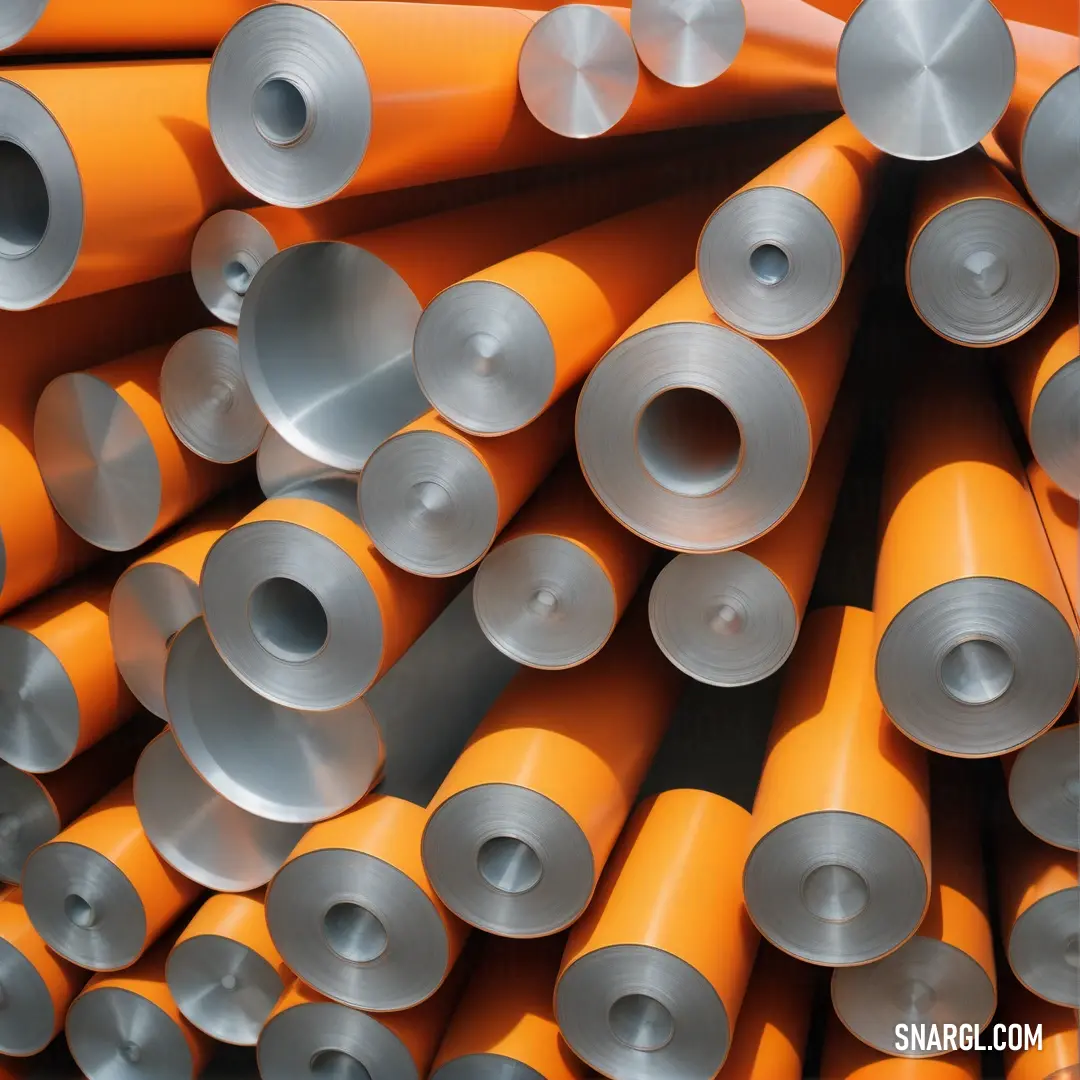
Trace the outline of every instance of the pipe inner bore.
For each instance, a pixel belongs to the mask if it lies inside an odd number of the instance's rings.
[[[1014,673],[1013,661],[1005,650],[995,642],[986,639],[974,638],[957,644],[946,653],[941,662],[940,677],[944,689],[953,699],[962,704],[977,706],[988,704],[997,700],[1007,691],[1013,679]]]
[[[558,607],[559,603],[557,595],[550,589],[541,587],[535,590],[526,603],[528,610],[533,614],[540,617],[547,617],[553,615]]]
[[[50,217],[50,200],[45,178],[35,159],[21,146],[9,140],[0,139],[0,257],[11,259],[22,257],[34,251],[45,237]]]
[[[364,1065],[351,1055],[339,1050],[323,1050],[314,1055],[309,1064],[309,1075],[320,1080],[371,1080],[371,1075]]]
[[[136,1065],[141,1061],[141,1049],[139,1045],[132,1041],[125,1041],[119,1048],[120,1055],[127,1064]]]
[[[752,275],[762,285],[771,286],[781,283],[787,276],[790,270],[790,263],[787,255],[779,246],[769,243],[764,243],[754,248],[749,255],[749,264]]]
[[[647,1052],[659,1050],[669,1043],[674,1034],[675,1022],[669,1010],[659,1001],[649,996],[640,994],[630,994],[617,999],[609,1009],[608,1019],[610,1030],[615,1039],[631,1049]]]
[[[980,249],[970,253],[961,262],[959,272],[961,288],[971,296],[980,299],[987,299],[1000,292],[1007,282],[1009,270],[1007,261],[994,252]]]
[[[825,864],[814,869],[804,879],[802,887],[802,900],[807,909],[817,918],[823,921],[836,923],[845,922],[859,915],[864,909],[868,900],[868,887],[862,876],[855,871],[841,864]]]
[[[78,894],[70,894],[65,897],[63,905],[65,916],[74,926],[84,929],[91,929],[97,923],[97,914],[93,904]]]
[[[255,588],[250,597],[248,613],[250,629],[258,642],[270,655],[287,662],[302,662],[312,659],[322,650],[328,638],[328,620],[325,610],[317,597],[301,583],[289,578],[276,577],[265,580]]]
[[[746,624],[746,613],[741,604],[733,601],[722,601],[715,609],[709,621],[709,627],[715,633],[725,636],[731,636],[740,633]]]
[[[355,963],[366,963],[376,960],[386,950],[388,939],[387,931],[381,920],[367,908],[351,902],[339,902],[329,908],[323,917],[323,933],[325,941],[334,952],[344,960]]]
[[[224,263],[222,274],[225,285],[233,292],[241,296],[245,295],[251,284],[254,275],[252,268],[238,256]]]
[[[252,104],[254,122],[261,136],[272,146],[286,147],[296,142],[305,133],[310,121],[308,102],[300,87],[291,80],[283,77],[276,77],[268,80],[255,91]]]
[[[539,857],[530,845],[514,837],[498,836],[490,839],[481,846],[477,855],[477,865],[480,875],[489,886],[500,892],[512,895],[519,895],[527,892],[536,886],[542,878],[543,867]]]
[[[226,974],[221,978],[220,983],[221,987],[226,991],[231,992],[237,988],[238,982],[237,977],[233,974]]]
[[[677,495],[703,496],[721,489],[738,471],[741,448],[741,434],[735,417],[722,401],[710,393],[693,388],[677,387],[658,394],[643,410],[638,421],[637,448],[642,464],[653,479],[661,486]]]

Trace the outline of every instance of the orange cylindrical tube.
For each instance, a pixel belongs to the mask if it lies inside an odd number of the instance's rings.
[[[1071,1070],[1080,1070],[1080,1044],[1076,1012],[1048,1002],[1027,991],[1010,978],[1004,986],[999,1021],[1012,1025],[1024,1025],[1030,1033],[1037,1025],[1041,1027],[1041,1044],[1017,1049],[1005,1049],[1003,1053],[1006,1080],[1071,1080]]]
[[[778,947],[812,963],[842,966],[867,963],[897,948],[915,932],[929,903],[931,855],[927,764],[924,752],[891,728],[874,688],[872,667],[874,620],[872,613],[854,608],[825,608],[809,615],[789,665],[768,742],[764,768],[755,800],[744,880],[748,910],[763,934]],[[888,899],[889,912],[866,904],[866,898],[879,892]],[[864,857],[868,846],[881,853],[877,861]],[[821,929],[822,920],[835,922],[828,937]]]
[[[1078,548],[1078,529],[1080,525],[1080,508],[1076,499],[1056,486],[1042,467],[1033,460],[1027,468],[1027,476],[1041,520],[1068,595],[1075,610],[1080,612],[1080,567],[1076,556]]]
[[[982,1076],[980,1057],[976,1051],[955,1050],[944,1057],[918,1058],[888,1056],[853,1037],[834,1017],[827,1029],[821,1068],[822,1080],[978,1080]]]
[[[995,6],[1006,19],[1023,21],[1067,34],[1077,34],[1078,12],[1070,0],[1043,0],[1035,6],[1024,0],[998,0]],[[808,0],[817,8],[845,21],[850,17],[859,4],[861,0]]]
[[[564,943],[560,936],[530,941],[513,941],[488,937],[483,943],[481,954],[468,981],[431,1068],[431,1078],[438,1080],[442,1066],[465,1059],[480,1059],[478,1066],[501,1058],[520,1063],[548,1080],[578,1080],[586,1075],[586,1066],[570,1052],[561,1036],[553,1014],[553,994]]]

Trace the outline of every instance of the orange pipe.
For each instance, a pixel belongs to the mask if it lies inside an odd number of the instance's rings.
[[[1069,1069],[1080,1071],[1080,1046],[1076,1013],[1072,1010],[1045,1001],[1026,990],[1010,978],[1004,987],[1000,1018],[1002,1022],[1042,1027],[1042,1046],[1019,1051],[1006,1049],[1003,1054],[1006,1080],[1072,1080],[1077,1072],[1069,1073]]]
[[[911,1058],[887,1056],[854,1038],[834,1018],[828,1025],[821,1067],[822,1080],[978,1080],[981,1076],[981,1065],[979,1053],[972,1051],[955,1051],[943,1057],[929,1058]]]
[[[1043,526],[1064,585],[1075,611],[1080,612],[1080,567],[1077,553],[1080,548],[1078,541],[1078,529],[1080,525],[1080,507],[1075,499],[1056,486],[1037,462],[1032,461],[1027,468],[1027,476]]]
[[[983,138],[980,143],[982,149],[990,160],[1015,187],[1022,188],[1023,184],[1022,176],[1001,146],[995,135],[991,133]]]
[[[1066,34],[1077,35],[1078,12],[1072,0],[1040,0],[1034,4],[1027,0],[996,0],[994,5],[1005,19],[1030,23]],[[808,0],[813,6],[847,22],[861,0]]]
[[[207,215],[241,199],[241,193],[216,155],[209,133],[206,99],[209,60],[185,60],[58,64],[4,69],[3,78],[34,96],[53,117],[73,155],[83,204],[81,240],[71,255],[73,268],[68,278],[51,292],[48,302],[77,297],[186,271],[195,232]]]
[[[431,1080],[437,1080],[441,1067],[457,1059],[478,1056],[519,1062],[547,1080],[577,1080],[587,1075],[586,1066],[571,1053],[559,1033],[553,1010],[553,994],[564,943],[561,936],[519,941],[489,937],[483,943],[481,957],[469,979],[431,1068]]]

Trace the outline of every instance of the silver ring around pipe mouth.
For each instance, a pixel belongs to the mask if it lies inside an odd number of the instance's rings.
[[[55,837],[61,828],[58,812],[43,786],[30,775],[6,763],[0,764],[0,881],[12,884],[19,884],[26,860],[35,849]]]
[[[302,497],[313,497],[311,491],[341,492],[342,497],[335,499],[317,499],[339,508],[337,503],[348,507],[348,516],[357,517],[357,490],[358,474],[342,472],[322,464],[303,455],[282,438],[273,427],[267,427],[260,443],[256,457],[256,469],[259,486],[267,499],[301,493]]]
[[[31,922],[50,948],[75,964],[91,970],[118,970],[131,964],[142,953],[147,931],[146,917],[141,898],[127,876],[114,864],[99,853],[81,845],[63,841],[53,841],[36,850],[27,861],[22,880],[24,903]]]
[[[881,640],[876,657],[876,681],[885,708],[894,723],[912,739],[942,753],[965,757],[996,756],[1017,748],[1050,726],[1063,712],[1073,694],[1077,677],[1077,654],[1074,633],[1058,609],[1045,598],[1016,582],[971,576],[943,584],[912,600],[891,622]]]
[[[660,949],[639,945],[616,945],[597,949],[576,960],[562,975],[556,987],[555,1008],[560,1030],[574,1053],[603,1075],[638,1078],[668,1076],[703,1078],[715,1076],[727,1055],[731,1033],[726,1008],[707,979],[687,962]]]
[[[35,1054],[44,1049],[52,1038],[56,1019],[55,1008],[47,985],[39,972],[14,943],[0,938],[0,1053],[21,1057]]]
[[[405,1044],[375,1017],[339,1004],[320,1002],[295,1006],[275,1015],[264,1028],[258,1043],[259,1075],[265,1080],[422,1080]]]
[[[664,567],[652,585],[649,603],[650,626],[658,646],[675,666],[698,681],[717,686],[742,686],[761,681],[781,668],[793,650],[799,631],[799,614],[786,587],[769,568],[741,551],[712,555],[678,555]]]
[[[161,404],[171,428],[181,442],[199,457],[219,463],[234,463],[255,454],[267,424],[256,405],[241,371],[238,342],[233,335],[213,328],[194,330],[181,338],[166,355],[160,374]]]
[[[846,23],[837,52],[837,82],[842,106],[862,135],[887,154],[914,160],[933,160],[953,156],[974,146],[993,129],[1007,108],[1016,78],[1016,56],[1009,28],[990,0],[944,0],[938,3],[913,5],[906,0],[863,0]]]
[[[913,303],[920,316],[940,335],[967,345],[989,346],[1009,341],[1034,326],[1048,310],[1057,292],[1059,273],[1058,251],[1049,232],[1033,212],[996,198],[973,198],[952,204],[929,221],[915,239],[909,256],[908,279]]]
[[[1034,455],[1054,483],[1075,498],[1080,496],[1080,410],[1080,356],[1066,364],[1050,378],[1036,400],[1030,423],[1030,441]]]
[[[289,968],[326,996],[355,1008],[390,1011],[408,1008],[428,998],[444,980],[449,962],[449,944],[442,918],[426,894],[407,874],[379,858],[352,850],[334,849],[309,852],[290,861],[274,878],[267,895],[267,918],[272,938]]]
[[[87,990],[71,1005],[66,1022],[66,1036],[74,1059],[80,1070],[91,1080],[189,1080],[195,1065],[191,1051],[181,1029],[163,1010],[146,998],[121,987],[108,986]]]
[[[1080,69],[1074,68],[1063,76],[1049,88],[1036,105],[1026,125],[1021,148],[1021,172],[1031,197],[1046,216],[1073,234],[1080,233],[1080,151],[1074,134],[1080,127]]]
[[[646,68],[664,82],[681,87],[700,87],[719,77],[734,61],[742,48],[746,31],[746,14],[743,0],[633,0],[631,7],[631,33],[638,56]]]
[[[1073,1008],[1080,1006],[1080,887],[1070,887],[1046,896],[1027,909],[1016,921],[1008,938],[1007,949],[1010,966],[1017,977],[1029,990],[1054,1003]]]
[[[639,62],[631,36],[600,7],[572,2],[548,11],[533,25],[522,47],[518,69],[519,88],[527,107],[539,123],[558,134],[573,138],[592,138],[608,132],[626,115],[633,101],[639,80]]]
[[[455,427],[479,435],[499,435],[521,428],[536,418],[547,406],[555,384],[555,349],[546,324],[531,303],[513,289],[492,281],[467,281],[454,285],[434,298],[421,315],[414,340],[413,355],[419,386],[432,406]]]
[[[59,376],[47,385],[37,404],[34,420],[34,451],[46,489],[57,512],[76,533],[94,545],[109,551],[126,551],[135,548],[153,534],[162,502],[162,475],[152,439],[132,407],[108,384],[89,373],[79,372]]]
[[[545,1080],[543,1075],[521,1061],[498,1054],[485,1052],[466,1054],[446,1062],[431,1074],[431,1080]]]
[[[21,770],[32,773],[51,772],[63,766],[74,754],[80,733],[81,719],[79,702],[71,679],[58,658],[41,640],[26,631],[7,624],[0,624],[0,759]]]
[[[47,6],[48,0],[9,0],[0,11],[0,50],[7,49],[21,41],[34,27],[41,17]]]
[[[890,828],[871,818],[847,812],[825,811],[799,816],[777,826],[756,844],[745,865],[743,880],[747,909],[762,934],[781,950],[813,964],[838,967],[868,963],[889,953],[914,934],[925,912],[929,885],[924,868],[910,846]]]
[[[252,215],[242,211],[228,209],[217,212],[205,220],[197,232],[192,246],[191,271],[196,292],[209,311],[224,323],[234,326],[238,324],[244,299],[258,270],[278,252],[278,247],[268,230]]]
[[[916,935],[893,953],[873,963],[834,970],[831,982],[832,1001],[840,1019],[858,1038],[886,1054],[907,1057],[934,1057],[941,1050],[919,1051],[913,1047],[901,1052],[896,1049],[896,1025],[932,1025],[978,1023],[982,1027],[989,1023],[996,1006],[995,984],[979,964],[965,952],[940,940]]]
[[[304,712],[277,705],[254,692],[232,674],[219,657],[201,619],[196,619],[176,636],[169,652],[165,673],[165,695],[173,733],[185,757],[209,786],[246,813],[280,823],[308,823],[337,815],[361,799],[375,781],[381,762],[381,744],[371,713],[362,700],[330,712]],[[290,829],[265,827],[282,839],[274,843],[275,855],[288,853],[284,840]]]
[[[783,337],[797,334],[820,320],[831,308],[839,295],[845,272],[843,251],[833,226],[819,207],[804,196],[783,187],[757,187],[731,197],[712,213],[699,240],[697,260],[699,278],[712,307],[725,322],[750,336]]]
[[[601,565],[587,549],[561,536],[536,533],[523,535],[499,545],[483,559],[474,579],[473,597],[477,620],[489,641],[504,654],[519,663],[538,668],[559,669],[583,663],[599,652],[610,636],[618,619],[614,586]]]
[[[485,931],[508,937],[533,937],[554,933],[575,921],[587,905],[594,889],[596,871],[589,843],[577,822],[560,806],[539,793],[517,785],[494,783],[476,786],[453,795],[431,814],[423,834],[422,857],[432,885],[446,906],[466,922]]]
[[[211,135],[225,165],[240,184],[265,202],[292,207],[311,206],[331,199],[348,184],[361,165],[368,147],[373,119],[372,94],[364,64],[347,37],[329,18],[300,6],[286,3],[256,9],[238,21],[217,47],[208,81],[208,104]]]
[[[1046,843],[1071,850],[1080,850],[1080,728],[1076,723],[1047,731],[1021,750],[1014,761],[1008,782],[1009,797],[1014,813],[1025,828]]]
[[[490,472],[468,444],[440,432],[406,431],[388,440],[372,454],[359,482],[359,508],[364,527],[380,552],[390,561],[413,574],[440,577],[460,573],[481,559],[497,537],[499,498]]]
[[[162,859],[192,881],[217,892],[245,892],[265,885],[278,870],[307,830],[306,824],[285,823],[261,818],[230,802],[204,781],[183,755],[172,732],[166,731],[145,747],[134,772],[134,802],[147,837]]]
[[[219,1041],[233,1045],[254,1046],[265,1022],[284,989],[282,978],[269,962],[244,944],[219,935],[203,934],[186,939],[173,948],[167,960],[166,975],[169,990],[180,1011],[195,1027]]]
[[[109,610],[109,630],[116,664],[125,682],[142,705],[157,717],[168,720],[163,689],[166,658],[169,642],[175,633],[202,612],[198,584],[174,567],[163,563],[147,562],[132,565],[118,579],[111,594]]]
[[[428,410],[412,364],[412,343],[422,308],[411,289],[392,267],[364,249],[345,242],[312,242],[289,248],[272,257],[256,275],[243,304],[239,325],[241,366],[257,405],[282,438],[305,456],[337,470],[359,472],[376,446]]]
[[[4,192],[0,204],[0,309],[25,310],[42,304],[58,292],[73,272],[82,246],[84,223],[84,198],[78,167],[66,136],[50,112],[38,98],[15,83],[0,78],[0,191]]]
[[[709,553],[741,547],[772,527],[794,505],[807,479],[812,454],[809,426],[802,398],[787,373],[762,347],[733,330],[712,324],[679,322],[659,325],[634,335],[613,348],[595,368],[581,391],[576,418],[576,441],[582,468],[595,494],[622,524],[659,546],[695,553]],[[651,439],[643,445],[641,420],[652,406],[655,417],[647,429]],[[698,409],[688,395],[699,395],[717,403],[708,410]],[[739,442],[737,461],[731,441],[732,426],[737,426]],[[662,400],[673,405],[660,413],[655,405]]]

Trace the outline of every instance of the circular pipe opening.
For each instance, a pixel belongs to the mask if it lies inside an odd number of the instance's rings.
[[[342,1051],[327,1049],[314,1054],[309,1064],[309,1075],[320,1080],[371,1080],[371,1075],[364,1065],[354,1057]]]
[[[254,274],[253,269],[238,255],[224,263],[222,274],[225,285],[233,292],[243,297],[250,287]]]
[[[275,577],[262,582],[252,593],[249,602],[248,617],[251,630],[258,643],[271,655],[286,662],[302,662],[312,659],[323,649],[328,636],[328,620],[325,610],[317,597],[301,583],[289,578]]]
[[[368,963],[382,955],[387,946],[388,938],[386,929],[381,920],[367,908],[351,902],[339,902],[329,908],[323,917],[323,933],[325,941],[334,952],[344,960],[355,963]]]
[[[997,700],[1007,691],[1014,677],[1013,661],[1006,651],[995,642],[986,639],[974,638],[962,642],[949,649],[941,661],[940,680],[947,694],[959,703],[976,706],[989,704]]]
[[[860,874],[845,866],[838,864],[825,864],[814,869],[806,877],[802,886],[802,897],[804,905],[814,916],[823,921],[836,923],[845,922],[859,915],[865,909],[868,899],[868,886]]]
[[[546,618],[554,615],[559,606],[559,600],[557,594],[551,589],[542,587],[535,590],[526,602],[526,606],[530,613],[542,618]]]
[[[0,139],[0,257],[12,259],[24,256],[34,251],[45,237],[50,217],[50,200],[45,178],[35,159],[21,146],[9,140]]]
[[[540,858],[532,847],[519,839],[507,836],[498,836],[490,839],[481,846],[477,856],[478,871],[485,882],[496,891],[511,895],[520,895],[534,888],[541,880],[543,868]]]
[[[235,991],[238,985],[238,981],[236,975],[230,973],[221,977],[220,984],[223,990],[230,992]]]
[[[703,496],[721,489],[737,473],[741,452],[741,434],[735,417],[722,401],[710,393],[692,388],[680,387],[662,392],[650,401],[638,418],[637,447],[642,464],[653,479],[664,488],[678,495]]]
[[[749,255],[749,264],[752,275],[761,285],[770,286],[778,284],[786,278],[790,270],[790,264],[788,256],[779,246],[769,243],[764,243],[754,248]]]
[[[989,299],[1001,291],[1007,283],[1009,275],[1008,261],[993,251],[980,249],[971,252],[961,261],[958,271],[960,288],[977,299]]]
[[[616,1000],[609,1010],[608,1019],[610,1030],[617,1041],[634,1050],[649,1052],[659,1050],[669,1042],[674,1035],[675,1023],[669,1010],[659,1001],[647,995],[631,993]]]
[[[294,143],[305,133],[310,121],[308,102],[303,92],[296,83],[286,77],[275,77],[266,81],[255,91],[252,104],[254,122],[261,136],[272,146],[285,147]]]
[[[94,905],[78,894],[70,894],[65,897],[63,905],[65,915],[72,925],[84,929],[92,928],[97,923],[97,915]]]

